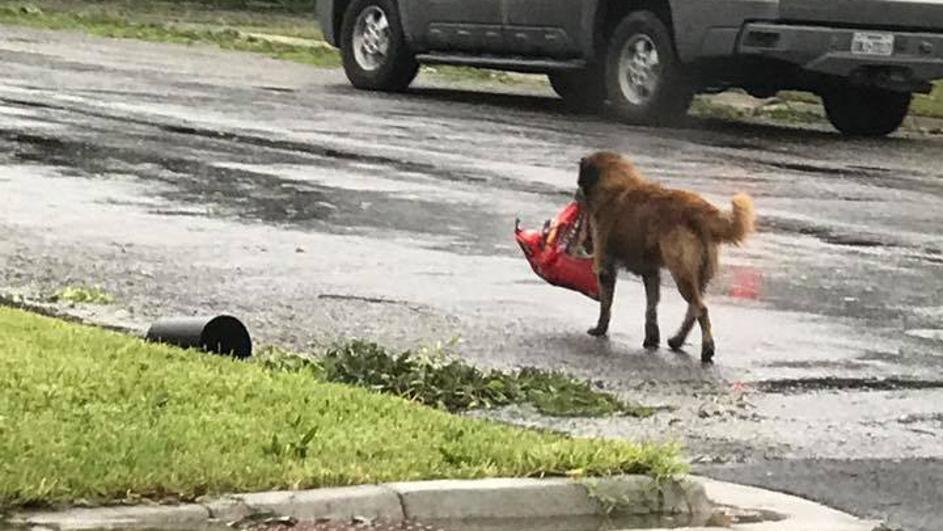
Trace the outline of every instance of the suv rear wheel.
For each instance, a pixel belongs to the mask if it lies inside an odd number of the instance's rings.
[[[822,97],[827,116],[834,127],[844,134],[850,136],[866,136],[873,137],[886,136],[899,128],[908,112],[912,97],[910,93],[870,87],[843,86],[823,92]]]
[[[590,67],[584,70],[551,72],[547,75],[552,88],[564,101],[568,107],[579,110],[590,111],[598,110],[605,101],[605,89],[603,77],[599,68]]]
[[[396,5],[390,0],[353,0],[346,10],[342,24],[340,44],[342,59],[345,72],[352,85],[362,89],[392,91],[405,90],[416,76],[419,66],[406,44]]]
[[[621,118],[633,123],[651,125],[663,125],[675,123],[684,116],[693,97],[693,91],[675,51],[670,33],[665,25],[653,12],[639,11],[630,14],[619,23],[610,38],[606,60],[605,81],[608,100]]]

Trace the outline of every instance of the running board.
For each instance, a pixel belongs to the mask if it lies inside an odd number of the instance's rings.
[[[416,60],[421,63],[428,64],[442,64],[483,68],[488,68],[525,73],[543,73],[561,70],[578,70],[587,67],[587,62],[583,60],[559,60],[540,58],[483,56],[456,54],[430,53],[417,55]]]

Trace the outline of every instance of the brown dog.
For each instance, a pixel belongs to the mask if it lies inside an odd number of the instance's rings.
[[[629,161],[616,153],[598,152],[581,159],[577,194],[589,214],[594,252],[594,265],[600,288],[600,312],[597,325],[588,332],[596,337],[607,334],[618,267],[622,267],[643,278],[647,300],[644,348],[657,348],[660,342],[657,314],[660,291],[660,270],[667,267],[688,305],[687,313],[677,334],[667,341],[673,350],[680,350],[697,319],[702,332],[702,362],[711,362],[715,349],[707,307],[703,301],[705,289],[717,270],[719,243],[739,244],[754,228],[755,215],[751,198],[743,193],[732,198],[732,211],[722,212],[694,193],[667,188],[643,178]]]

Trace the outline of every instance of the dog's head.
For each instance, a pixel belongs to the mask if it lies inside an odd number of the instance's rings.
[[[628,160],[616,153],[605,151],[599,151],[580,159],[578,180],[577,185],[576,199],[582,202],[591,202],[597,191],[604,187],[606,181],[624,174],[634,174],[634,170]]]

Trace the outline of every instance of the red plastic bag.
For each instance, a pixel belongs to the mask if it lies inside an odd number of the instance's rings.
[[[518,219],[515,225],[515,236],[534,272],[550,284],[577,291],[595,300],[599,297],[597,278],[593,271],[593,262],[591,254],[591,241],[588,220],[581,210],[580,204],[574,201],[563,208],[554,219],[547,221],[542,230],[521,230]]]

